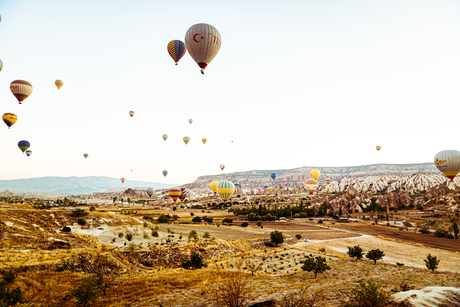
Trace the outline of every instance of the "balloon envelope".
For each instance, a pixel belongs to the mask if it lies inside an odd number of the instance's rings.
[[[193,121],[193,120],[194,119],[190,119],[188,120],[191,125]]]
[[[64,84],[63,81],[58,79],[58,80],[55,81],[55,85],[56,85],[59,90],[63,85]]]
[[[272,179],[274,180],[276,177],[277,176],[276,173],[272,173],[271,176]]]
[[[326,179],[326,184],[330,184],[331,183],[331,179],[329,178]]]
[[[90,154],[86,153],[83,155],[85,159],[87,159],[89,155]]]
[[[163,138],[165,142],[168,138],[168,135],[167,134],[163,134],[162,138]]]
[[[190,140],[191,139],[187,136],[186,135],[183,139],[184,143],[187,145]]]
[[[181,189],[177,187],[174,187],[169,190],[169,195],[174,202],[179,198],[182,193]]]
[[[215,57],[218,53],[221,47],[221,38],[220,34],[216,28],[211,25],[203,23],[199,23],[201,24],[196,24],[189,28],[185,36],[185,44],[188,51],[190,55],[195,61],[201,69],[201,72],[204,73],[204,70],[207,66]]]
[[[26,150],[25,153],[28,157],[32,154],[32,151],[30,150]]]
[[[163,170],[162,172],[165,178],[167,176],[168,172],[167,170]]]
[[[10,89],[13,94],[19,102],[19,104],[22,104],[23,99],[24,100],[32,93],[33,89],[32,85],[28,82],[23,80],[16,80],[10,83]]]
[[[434,158],[434,162],[436,166],[445,176],[451,180],[455,178],[460,171],[460,151],[454,150],[446,150],[437,153]]]
[[[314,179],[308,179],[305,181],[305,185],[308,192],[310,192],[310,194],[314,194],[312,193],[315,192],[318,186],[318,182]]]
[[[121,182],[124,183],[125,182],[125,178],[121,178]]]
[[[0,72],[3,68],[3,64],[1,60],[0,61]]]
[[[381,147],[382,146],[376,146],[377,151],[380,151]]]
[[[4,122],[8,127],[9,129],[17,120],[17,116],[15,114],[11,113],[4,113],[2,117],[2,118]]]
[[[221,170],[224,170],[225,166],[226,165],[222,164],[220,166]]]
[[[25,140],[22,140],[18,142],[18,146],[21,150],[23,153],[30,147],[30,143],[29,142]]]
[[[204,144],[206,144],[207,140],[206,138],[202,138],[203,145]]]
[[[154,188],[153,187],[149,187],[147,190],[147,194],[149,195],[150,198],[154,193]]]
[[[224,201],[228,200],[231,197],[235,190],[235,188],[234,184],[230,181],[222,181],[221,183],[220,181],[217,187],[217,193],[219,193],[219,194]]]
[[[316,169],[315,169],[311,171],[310,174],[312,178],[316,180],[317,179],[318,179],[320,175],[320,171]]]
[[[134,111],[129,111],[130,118],[131,117],[133,117],[135,113]]]
[[[177,65],[180,59],[185,55],[186,51],[185,45],[182,41],[178,40],[173,40],[168,43],[167,48],[169,54],[176,64]]]
[[[210,186],[211,190],[215,193],[217,193],[217,186],[219,183],[218,181],[214,181],[212,182],[211,182]]]

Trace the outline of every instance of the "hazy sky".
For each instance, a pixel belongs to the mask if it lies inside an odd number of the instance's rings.
[[[106,176],[169,183],[191,183],[197,176],[222,173],[218,166],[224,162],[227,173],[255,169],[276,169],[306,166],[347,166],[380,163],[415,163],[432,161],[437,151],[460,148],[456,122],[460,108],[460,1],[403,1],[347,1],[269,1],[144,1],[136,0],[114,1],[26,1],[0,0],[0,57],[4,65],[0,75],[0,113],[12,112],[18,115],[18,122],[10,130],[2,123],[0,127],[0,180],[47,176]],[[218,29],[222,38],[222,49],[203,74],[188,53],[176,67],[165,49],[171,39],[183,40],[187,29],[195,23],[209,23]],[[19,105],[9,89],[10,82],[16,79],[28,80],[35,87],[32,95]],[[23,155],[16,144],[23,139],[31,142],[32,157]],[[62,79],[65,85],[58,91],[54,84],[55,79]],[[185,135],[192,139],[186,147],[182,140]],[[165,179],[161,173],[164,168],[170,172]],[[166,143],[161,137],[165,133],[170,136]],[[137,112],[132,119],[127,112],[132,110]],[[209,140],[205,146],[201,141],[204,136]],[[383,146],[377,153],[375,145]],[[82,158],[87,151],[89,159]]]

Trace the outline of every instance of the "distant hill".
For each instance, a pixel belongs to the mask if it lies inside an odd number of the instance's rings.
[[[166,184],[153,182],[135,181],[127,180],[122,184],[119,178],[101,177],[92,176],[90,177],[46,177],[11,180],[0,180],[0,191],[8,190],[15,194],[23,194],[58,195],[78,195],[91,194],[94,192],[102,192],[108,189],[117,188],[142,187],[152,187],[156,189],[170,188],[178,184]]]
[[[293,186],[301,184],[310,177],[310,171],[314,169],[320,170],[321,175],[317,180],[323,184],[326,178],[330,178],[335,181],[345,178],[353,178],[369,176],[397,176],[401,177],[419,173],[434,174],[441,174],[432,161],[427,163],[409,164],[378,164],[357,166],[341,167],[326,167],[306,166],[293,169],[269,170],[255,170],[216,175],[200,176],[192,183],[183,185],[190,189],[197,188],[208,188],[210,182],[215,181],[229,180],[235,183],[236,182],[240,183],[243,188],[259,188],[265,184],[269,184],[273,185],[280,184],[284,186]],[[278,175],[275,181],[271,180],[270,174],[274,172]]]

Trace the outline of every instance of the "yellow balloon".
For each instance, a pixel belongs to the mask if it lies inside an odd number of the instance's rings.
[[[311,171],[310,174],[312,178],[316,180],[317,179],[318,179],[320,175],[320,171],[316,169],[315,169]]]
[[[59,90],[63,85],[64,84],[63,81],[58,79],[58,80],[55,81],[55,85],[56,85]]]
[[[217,186],[219,182],[218,181],[214,181],[212,182],[211,182],[210,186],[211,190],[215,193],[217,193]]]

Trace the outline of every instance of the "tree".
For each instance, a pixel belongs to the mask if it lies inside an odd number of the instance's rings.
[[[132,202],[131,201],[130,197],[127,197],[127,200],[128,204]]]
[[[13,283],[18,274],[13,269],[7,269],[3,275],[3,279],[0,283],[0,306],[17,306],[21,304],[26,302],[23,301],[21,288],[19,287],[12,289],[7,288],[7,284]]]
[[[391,302],[391,293],[382,289],[382,285],[379,283],[374,283],[372,280],[360,279],[355,287],[351,289],[348,295],[350,301],[345,305],[348,307],[381,307],[390,306]]]
[[[177,209],[175,205],[173,208],[173,211],[176,211]]]
[[[246,222],[244,222],[240,225],[243,227],[248,227],[249,224]]]
[[[234,220],[230,218],[226,218],[222,220],[222,223],[227,223],[231,224],[233,221]]]
[[[102,291],[104,296],[106,295],[106,291],[112,288],[114,284],[114,279],[116,278],[112,275],[109,275],[107,276],[101,273],[97,273],[96,281],[97,283],[98,288]]]
[[[297,289],[293,290],[289,292],[279,301],[280,307],[312,307],[316,300],[318,294],[314,291],[308,291],[309,285],[305,287],[301,287]]]
[[[171,217],[168,213],[167,215],[161,214],[158,218],[158,223],[169,223],[171,218]]]
[[[304,261],[302,268],[302,270],[309,272],[314,272],[316,278],[318,273],[322,273],[326,271],[331,269],[326,263],[326,258],[321,256],[315,256],[317,257],[309,256]]]
[[[381,260],[385,255],[384,252],[378,249],[373,249],[367,253],[366,258],[367,258],[374,261],[374,263],[375,265],[377,260]]]
[[[113,202],[114,204],[117,200],[117,196],[113,197]]]
[[[201,223],[201,218],[198,216],[197,216],[193,218],[192,221],[192,222],[197,223]]]
[[[259,227],[263,226],[262,225],[262,221],[260,220],[256,222],[256,225]]]
[[[351,247],[349,245],[347,254],[352,258],[356,257],[356,261],[357,261],[363,258],[364,254],[364,252],[362,249],[359,245]]]
[[[282,244],[284,241],[284,237],[282,233],[282,232],[276,230],[270,233],[271,243],[272,241],[275,245]]]
[[[80,307],[85,307],[90,306],[91,303],[95,303],[97,301],[97,297],[100,293],[101,290],[99,288],[96,280],[93,277],[83,278],[80,285],[70,289],[69,294],[77,300],[76,305]]]
[[[190,214],[193,218],[194,214],[193,211],[192,213],[191,211]]]
[[[296,234],[295,236],[299,241],[302,237],[302,235],[300,234]]]
[[[205,232],[203,235],[203,238],[207,239],[211,237],[210,236],[209,232]]]
[[[440,262],[440,258],[439,260],[436,256],[432,256],[431,254],[428,254],[426,259],[424,260],[425,262],[426,267],[433,272],[437,269]]]
[[[82,217],[88,215],[89,213],[82,209],[78,208],[77,208],[73,210],[72,209],[70,216],[73,217]]]
[[[184,269],[199,269],[206,265],[202,262],[203,258],[200,253],[195,252],[191,254],[190,259],[191,260],[183,261],[181,265]]]
[[[457,223],[454,219],[454,221],[452,225],[452,229],[454,233],[455,239],[458,239],[459,232],[459,228]]]
[[[192,230],[189,233],[188,238],[189,242],[192,238],[196,243],[199,240],[198,235],[196,231],[197,230]]]

